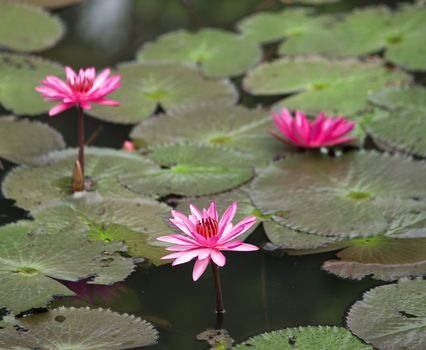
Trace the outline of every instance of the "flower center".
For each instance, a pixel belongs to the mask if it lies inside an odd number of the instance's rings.
[[[197,233],[198,233],[204,237],[204,238],[209,239],[214,236],[217,236],[218,230],[218,221],[214,219],[209,217],[207,218],[203,218],[200,222],[199,220],[196,226],[196,228]]]
[[[67,81],[69,86],[75,91],[82,93],[88,92],[92,87],[94,82],[94,79],[86,77],[78,77],[74,83],[73,85],[70,81],[70,80]]]

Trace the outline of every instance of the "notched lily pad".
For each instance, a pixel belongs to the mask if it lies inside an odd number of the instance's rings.
[[[43,307],[56,295],[73,295],[75,294],[54,279],[74,281],[85,278],[93,277],[93,283],[104,284],[110,284],[125,279],[133,270],[134,266],[132,260],[121,257],[117,252],[125,250],[121,244],[107,245],[101,242],[89,242],[80,236],[72,235],[41,235],[32,233],[27,222],[5,225],[0,228],[0,278],[2,282],[0,286],[0,306],[18,313],[34,308]]]
[[[323,25],[331,21],[330,16],[313,16],[313,9],[305,8],[291,8],[276,12],[261,12],[247,17],[238,23],[238,28],[242,33],[250,39],[262,43],[267,43],[277,41],[285,37],[286,38],[296,37],[300,35],[307,34],[314,32]]]
[[[95,117],[106,121],[125,124],[135,124],[147,118],[154,113],[159,106],[167,112],[177,109],[194,106],[206,101],[213,101],[219,105],[233,105],[237,99],[237,91],[228,79],[211,80],[203,77],[197,68],[185,65],[170,63],[140,62],[142,63],[129,63],[120,65],[117,73],[122,74],[122,87],[114,92],[109,96],[122,104],[118,107],[112,108],[108,106],[96,106],[88,113]]]
[[[100,350],[125,350],[156,344],[158,337],[158,333],[151,324],[133,315],[116,313],[107,309],[73,308],[60,307],[44,313],[36,314],[17,319],[14,324],[0,331],[0,347],[10,349],[36,349],[55,350],[59,349]]]
[[[392,149],[421,156],[426,158],[426,140],[424,136],[426,132],[426,89],[414,86],[406,89],[386,89],[370,97],[370,99],[373,103],[383,107],[388,110],[375,110],[370,121],[365,125],[365,129],[371,135],[378,145],[388,149]]]
[[[410,232],[416,232],[425,229],[425,203],[426,193],[424,182],[426,171],[424,164],[399,156],[382,155],[375,152],[353,152],[337,158],[330,158],[315,154],[290,157],[275,163],[264,169],[252,183],[251,197],[256,207],[264,214],[273,215],[276,221],[299,231],[334,237],[347,238],[363,237],[381,234],[400,236]]]
[[[63,151],[53,152],[44,159],[45,165],[32,168],[21,166],[11,171],[4,180],[2,190],[5,196],[16,200],[18,206],[30,210],[54,200],[71,198],[70,186],[73,167],[78,151],[74,149],[68,149]],[[156,168],[152,162],[136,154],[114,150],[91,147],[86,147],[86,155],[85,174],[93,181],[93,190],[104,196],[116,198],[135,198],[135,194],[129,191],[118,182],[118,176],[125,173],[140,174],[148,168]]]
[[[339,327],[320,326],[316,327],[308,326],[307,327],[291,328],[284,329],[261,334],[254,337],[232,348],[238,350],[248,349],[255,350],[267,350],[278,349],[283,350],[304,349],[308,350],[313,349],[339,350],[343,349],[352,350],[374,350],[371,346],[365,344],[350,333],[347,329]]]
[[[120,183],[132,191],[142,194],[149,194],[166,195],[171,194],[192,196],[205,195],[223,192],[238,187],[251,179],[254,173],[249,161],[241,154],[232,150],[215,146],[188,144],[170,144],[157,147],[147,156],[159,166],[145,170],[141,169],[138,174],[121,175],[119,179]]]
[[[27,120],[19,120],[13,117],[0,117],[0,156],[14,163],[37,164],[40,157],[51,151],[65,148],[65,144],[61,134],[54,129],[45,124],[37,122],[31,122]]]
[[[36,209],[31,212],[35,220],[34,225],[37,233],[60,234],[65,234],[69,235],[83,233],[87,234],[90,240],[101,241],[108,243],[112,242],[123,241],[128,248],[127,255],[146,258],[156,265],[167,263],[159,258],[165,255],[164,246],[156,240],[156,237],[167,234],[169,229],[162,219],[171,212],[169,207],[153,200],[140,198],[140,199],[99,198],[97,195],[65,202],[55,202]]]
[[[365,293],[362,300],[355,303],[351,308],[347,317],[347,324],[351,331],[365,341],[372,344],[379,349],[394,350],[404,349],[417,350],[421,350],[426,348],[426,306],[425,302],[426,296],[426,281],[422,280],[400,280],[397,284],[393,284],[377,287]]]
[[[34,52],[43,50],[53,46],[58,41],[62,38],[65,28],[59,17],[52,15],[38,7],[18,1],[6,0],[0,0],[0,45],[7,48],[18,51],[30,52]]]
[[[254,95],[280,95],[292,93],[295,94],[277,103],[277,106],[285,106],[291,109],[302,110],[310,114],[317,114],[323,111],[329,114],[340,114],[351,116],[368,108],[368,96],[373,93],[387,86],[399,86],[412,79],[400,70],[385,68],[380,61],[362,62],[351,59],[333,61],[318,57],[305,57],[303,58],[286,58],[268,63],[262,63],[248,73],[243,82],[244,89]]]
[[[0,103],[7,109],[12,110],[15,114],[36,115],[47,111],[51,106],[43,100],[39,93],[35,91],[35,87],[48,75],[55,75],[62,78],[64,75],[64,69],[58,64],[35,56],[6,53],[0,53]]]
[[[262,109],[248,109],[238,106],[221,106],[207,104],[199,108],[180,111],[167,115],[163,115],[158,118],[150,118],[136,126],[131,133],[131,137],[137,145],[148,148],[166,143],[183,142],[193,142],[211,145],[220,145],[236,149],[247,154],[257,164],[270,162],[275,156],[294,151],[270,135],[267,130],[274,128],[270,112]]]
[[[198,65],[207,76],[216,77],[236,76],[240,75],[253,65],[260,61],[262,54],[261,48],[253,41],[234,33],[219,29],[206,28],[194,33],[182,30],[165,34],[159,37],[156,41],[147,43],[141,48],[137,54],[137,59],[142,62],[147,61],[183,63]]]

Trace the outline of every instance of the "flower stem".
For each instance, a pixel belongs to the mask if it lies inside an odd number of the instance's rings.
[[[84,146],[85,142],[84,121],[84,112],[83,110],[80,106],[78,109],[78,135],[79,155],[79,161],[81,168],[83,176],[83,180],[85,175],[84,171],[85,169],[84,164],[85,166],[84,159]]]
[[[221,285],[220,277],[218,268],[216,264],[212,262],[211,264],[214,280],[216,295],[216,313],[219,314],[223,314],[225,311],[223,303],[223,299]]]

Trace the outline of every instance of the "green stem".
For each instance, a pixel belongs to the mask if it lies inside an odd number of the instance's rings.
[[[218,266],[215,263],[211,262],[211,264],[214,280],[216,295],[216,313],[219,314],[223,314],[225,311],[223,301],[222,291],[220,278]]]

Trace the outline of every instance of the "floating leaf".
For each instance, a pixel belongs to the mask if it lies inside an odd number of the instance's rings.
[[[13,117],[0,117],[0,156],[15,163],[20,163],[33,164],[37,163],[39,157],[51,151],[61,149],[65,147],[64,141],[61,135],[56,130],[49,127],[48,125],[37,122],[31,122],[27,120],[18,120]]]
[[[257,350],[291,350],[295,349],[306,350],[316,349],[339,350],[374,350],[371,346],[365,344],[353,335],[346,329],[338,327],[320,326],[316,327],[308,326],[309,327],[290,328],[264,333],[256,336],[232,348],[238,350],[248,349]]]
[[[169,194],[186,195],[204,195],[222,192],[235,188],[250,180],[253,175],[253,169],[240,153],[227,149],[214,146],[187,144],[170,144],[157,147],[147,156],[158,164],[157,168],[151,168],[142,169],[137,173],[120,176],[120,182],[132,191],[143,194],[152,194],[165,195]]]
[[[377,287],[365,293],[362,300],[355,303],[351,308],[347,317],[347,323],[352,332],[367,342],[372,344],[379,349],[394,350],[406,349],[413,350],[421,350],[426,348],[426,298],[426,281],[422,280],[401,280],[397,284],[393,284]]]
[[[247,17],[238,23],[238,29],[246,36],[252,40],[263,43],[273,42],[281,39],[306,34],[317,31],[323,24],[330,22],[331,18],[327,16],[312,16],[312,9],[304,8],[295,8],[293,9],[287,9],[277,12],[261,12]]]
[[[203,77],[196,68],[179,64],[146,62],[148,63],[131,63],[119,65],[118,73],[122,75],[122,87],[110,95],[112,99],[117,100],[122,104],[114,109],[108,106],[96,106],[88,113],[100,119],[115,123],[134,124],[149,117],[160,106],[167,111],[198,105],[203,101],[212,101],[220,105],[231,105],[235,103],[237,98],[237,92],[228,79],[214,80],[209,80]]]
[[[226,329],[207,329],[196,336],[196,340],[204,340],[211,348],[209,349],[230,349],[234,339],[231,337]]]
[[[107,309],[73,308],[60,307],[44,313],[40,313],[16,319],[14,326],[10,326],[0,331],[0,346],[9,349],[28,349],[63,350],[68,349],[91,350],[124,350],[137,348],[157,343],[158,334],[151,324],[133,315],[115,313]]]
[[[367,109],[367,99],[369,95],[387,86],[398,86],[405,82],[410,80],[409,76],[398,70],[390,70],[381,65],[380,61],[363,63],[359,61],[349,59],[333,61],[318,57],[305,57],[307,58],[282,59],[268,63],[262,63],[248,73],[243,82],[244,89],[253,95],[280,95],[290,93],[296,93],[295,95],[278,102],[278,106],[285,106],[291,109],[303,110],[311,114],[317,114],[324,111],[328,114],[337,114],[352,115]]]
[[[56,295],[75,295],[55,279],[75,281],[92,276],[96,278],[92,282],[102,284],[110,284],[124,279],[134,270],[133,262],[113,253],[124,249],[120,244],[106,245],[101,242],[89,242],[80,236],[72,235],[45,235],[31,234],[27,223],[6,225],[0,228],[0,281],[0,307],[4,307],[17,313],[23,312],[32,308],[43,307]]]
[[[64,32],[64,26],[61,20],[56,16],[51,15],[47,12],[38,7],[23,3],[23,2],[7,0],[0,0],[0,45],[18,51],[31,52],[40,51],[53,46],[56,42],[60,40]]]
[[[260,162],[268,162],[277,155],[294,151],[277,140],[269,134],[268,130],[274,128],[270,112],[259,109],[252,110],[237,106],[219,106],[208,104],[200,108],[193,109],[186,111],[181,111],[168,115],[148,119],[135,127],[132,131],[131,137],[136,144],[149,148],[159,144],[189,141],[206,144],[221,145],[233,148],[246,153],[259,165]]]
[[[33,168],[22,166],[11,171],[4,180],[2,189],[5,196],[16,200],[18,206],[27,209],[33,209],[52,200],[71,198],[70,188],[73,165],[77,155],[77,149],[68,149],[63,151],[53,152],[45,159],[46,165]],[[124,198],[135,198],[134,194],[118,183],[118,176],[125,173],[140,174],[145,170],[154,166],[152,162],[136,154],[116,150],[86,147],[86,157],[85,172],[94,184],[94,190],[107,197]]]
[[[290,157],[271,165],[262,171],[252,184],[251,197],[256,207],[264,214],[274,215],[274,219],[283,224],[297,230],[326,236],[351,237],[375,235],[384,233],[398,235],[408,232],[425,229],[426,222],[425,218],[426,212],[424,202],[426,195],[424,181],[426,169],[424,164],[403,157],[384,155],[373,152],[353,152],[337,158],[330,158],[313,154]]]
[[[371,96],[370,100],[374,103],[389,109],[391,111],[376,110],[373,114],[372,120],[365,125],[366,130],[373,138],[379,146],[394,149],[421,156],[426,157],[426,140],[424,136],[426,132],[426,89],[419,87],[413,87],[406,89],[387,89]]]
[[[34,56],[5,53],[0,53],[0,103],[7,109],[11,110],[16,114],[36,115],[47,111],[51,106],[42,100],[39,93],[35,91],[35,87],[48,75],[55,75],[63,78],[64,73],[63,68],[59,65],[50,61]]]
[[[194,33],[182,30],[165,34],[159,37],[156,41],[145,44],[137,54],[137,59],[142,62],[149,61],[182,63],[198,65],[207,76],[216,77],[237,76],[242,74],[261,59],[262,53],[261,49],[255,42],[237,34],[219,29],[206,28]]]
[[[34,218],[37,231],[50,234],[63,233],[69,235],[73,233],[88,233],[89,239],[107,242],[123,241],[128,248],[127,255],[147,258],[156,265],[165,264],[160,258],[165,255],[164,246],[157,241],[156,237],[166,234],[169,230],[162,218],[171,211],[168,206],[149,199],[112,199],[87,196],[86,198],[71,200],[67,202],[55,202],[36,209],[31,212]]]

